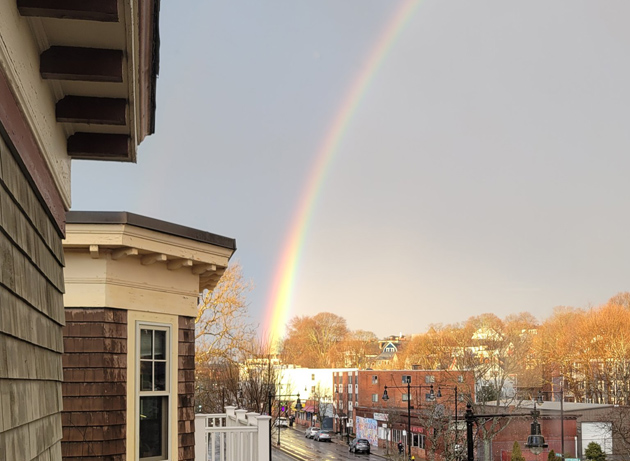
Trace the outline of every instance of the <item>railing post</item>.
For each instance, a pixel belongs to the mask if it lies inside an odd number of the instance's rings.
[[[270,441],[269,434],[270,436],[270,424],[271,416],[265,415],[261,415],[256,417],[256,421],[258,429],[257,446],[256,448],[257,452],[257,457],[258,461],[270,461],[269,445]]]
[[[208,436],[206,432],[206,414],[195,414],[195,461],[207,461],[208,445]]]
[[[241,409],[235,410],[237,425],[240,425],[247,424],[247,420],[246,417],[247,410]]]

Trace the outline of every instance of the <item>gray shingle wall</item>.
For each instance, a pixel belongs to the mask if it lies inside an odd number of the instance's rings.
[[[61,355],[63,348],[62,328],[65,318],[63,304],[63,252],[59,233],[20,166],[1,138],[0,140],[0,459],[16,461],[27,460],[61,460],[61,392],[62,370]]]

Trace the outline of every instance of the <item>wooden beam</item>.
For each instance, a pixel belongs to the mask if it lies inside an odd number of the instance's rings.
[[[210,264],[200,264],[202,265],[197,265],[193,267],[192,272],[195,275],[199,275],[203,274],[207,272],[212,272],[216,271],[216,265]]]
[[[22,16],[29,16],[68,19],[87,20],[107,22],[117,22],[119,21],[117,0],[17,0],[18,10]]]
[[[52,46],[40,55],[40,73],[44,79],[85,81],[102,82],[123,82],[123,54],[121,50],[58,46],[57,46]]]
[[[167,256],[164,254],[159,254],[155,253],[157,254],[151,254],[147,255],[142,258],[141,263],[143,265],[149,265],[153,264],[157,262],[163,262],[167,261]]]
[[[78,159],[92,159],[130,161],[130,137],[122,134],[114,134],[92,133],[78,132],[68,138],[67,145],[68,154],[71,158]]]
[[[99,246],[97,245],[90,245],[89,247],[90,255],[92,259],[99,259]]]
[[[177,260],[173,260],[168,262],[167,267],[168,270],[177,270],[183,267],[192,267],[193,263],[193,261],[191,260],[183,259],[179,259]]]
[[[134,256],[138,255],[138,249],[134,248],[120,248],[113,251],[112,250],[111,258],[112,260],[116,260],[121,259],[128,256]]]
[[[116,125],[126,126],[126,109],[127,103],[126,99],[112,98],[86,97],[76,96],[67,96],[57,102],[56,107],[56,118],[58,122],[67,123],[80,123],[93,124]]]

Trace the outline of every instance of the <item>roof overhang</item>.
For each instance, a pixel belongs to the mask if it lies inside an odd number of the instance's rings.
[[[160,0],[15,0],[20,15],[27,20],[39,51],[39,74],[49,88],[55,109],[56,123],[62,125],[67,141],[67,153],[71,158],[135,162],[138,146],[146,136],[154,132],[156,81],[159,63],[159,41],[158,24]]]
[[[204,290],[213,290],[227,268],[230,259],[236,249],[236,243],[234,239],[196,229],[127,212],[93,212],[71,211],[67,213],[66,237],[63,243],[64,251],[89,253],[91,259],[102,259],[108,261],[133,260],[139,271],[143,267],[158,265],[171,273],[182,271],[199,280],[195,284],[196,295]]]

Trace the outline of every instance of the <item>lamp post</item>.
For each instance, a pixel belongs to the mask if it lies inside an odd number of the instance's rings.
[[[458,387],[454,385],[453,390],[455,403],[454,404],[454,409],[455,415],[454,413],[455,427],[455,442],[454,447],[456,451],[459,445],[458,442],[459,438],[458,437]],[[437,399],[442,397],[441,387],[438,385],[438,390],[436,395]],[[456,457],[459,459],[459,456]]]
[[[411,446],[412,442],[411,433],[411,396],[410,392],[412,388],[417,389],[430,388],[430,392],[427,398],[433,400],[435,396],[433,385],[429,386],[424,386],[420,385],[416,386],[411,386],[411,376],[407,376],[406,382],[406,386],[384,386],[384,392],[382,398],[383,401],[388,401],[389,399],[387,389],[407,389],[407,444],[408,458],[411,459]]]
[[[297,397],[296,406],[296,410],[299,411],[302,409],[302,406],[299,393],[295,394],[276,395],[274,396],[278,398]],[[280,429],[279,420],[281,412],[281,407],[282,406],[278,405],[278,417],[276,424],[278,428],[278,440],[277,445],[279,446],[281,445],[280,434]],[[269,408],[270,410],[269,414],[271,415],[271,402],[273,394],[270,391],[269,396]],[[271,427],[270,429],[270,460],[271,458]]]
[[[561,430],[561,457],[564,461],[565,453],[564,427],[564,409],[563,404],[564,400],[563,379],[560,385],[560,408]],[[542,396],[548,392],[543,391],[539,391],[537,400],[539,405],[542,405],[544,402]],[[554,394],[555,392],[552,390],[550,393]]]
[[[534,409],[531,413],[533,420],[531,424],[531,432],[525,444],[525,447],[529,448],[531,452],[537,456],[542,453],[543,449],[548,447],[548,444],[545,443],[544,438],[541,433],[541,429],[537,419],[540,413],[536,408],[536,402],[538,401],[534,400]],[[539,398],[542,398],[539,393]]]

